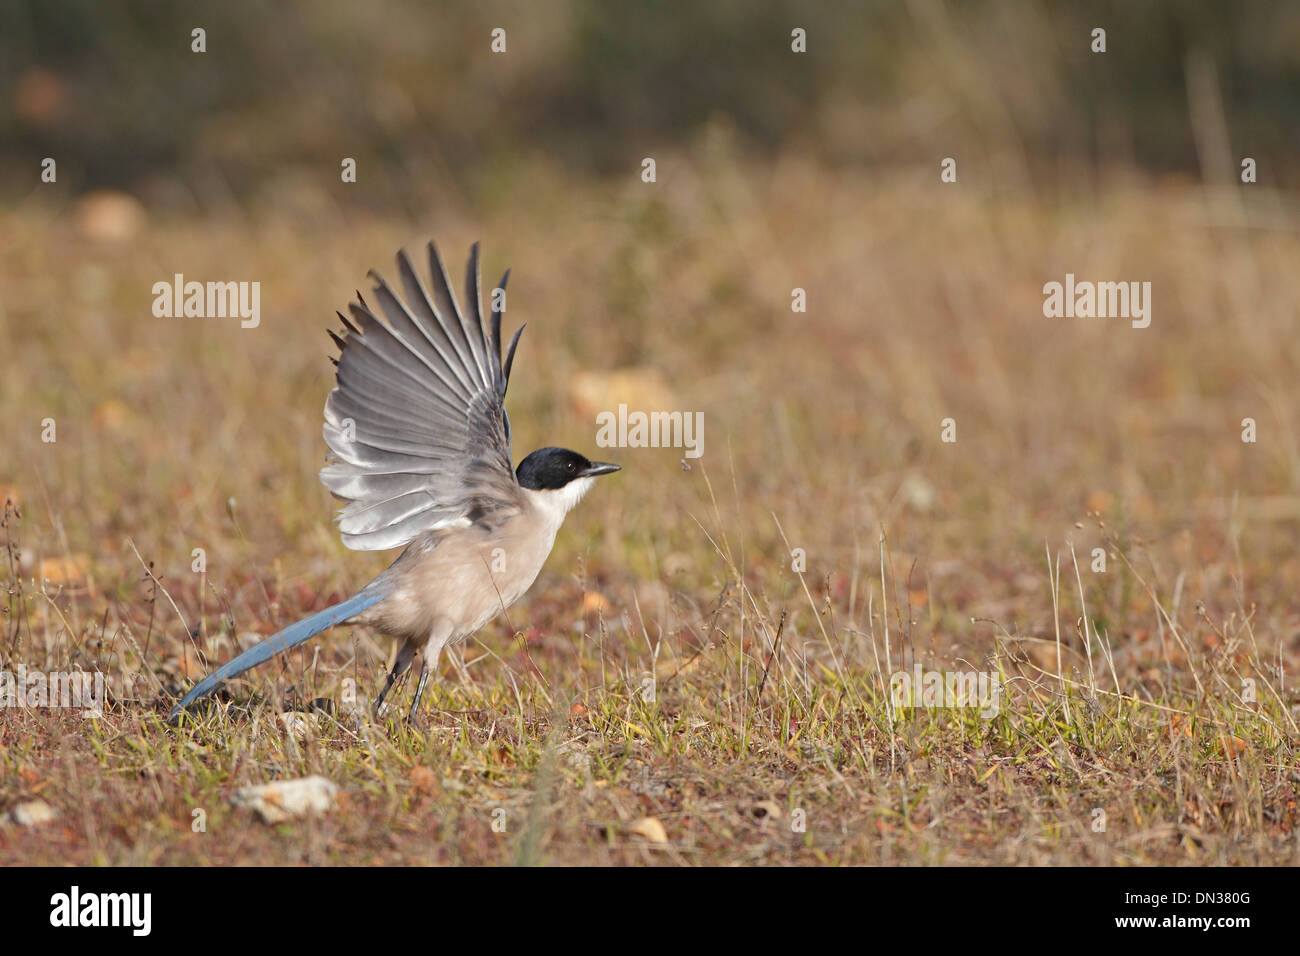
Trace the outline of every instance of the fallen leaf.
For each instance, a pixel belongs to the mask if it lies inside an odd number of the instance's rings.
[[[56,73],[40,67],[29,67],[18,77],[13,98],[13,107],[16,114],[26,122],[41,126],[54,126],[63,114],[67,99],[65,85]]]
[[[1193,736],[1190,720],[1185,715],[1179,714],[1171,715],[1168,727],[1171,739],[1177,735],[1181,735],[1189,738]]]
[[[128,194],[111,190],[99,190],[85,195],[77,200],[74,210],[77,231],[85,238],[109,241],[123,241],[131,239],[139,233],[145,222],[144,207],[136,198]]]
[[[1250,749],[1248,743],[1243,739],[1234,735],[1222,734],[1219,739],[1220,747],[1225,754],[1231,758],[1234,758],[1246,752]]]
[[[650,367],[630,367],[611,371],[590,371],[578,373],[570,377],[569,398],[578,414],[589,417],[601,412],[617,413],[619,404],[627,405],[630,411],[654,412],[674,410],[677,406],[674,396],[661,372]]]
[[[103,429],[116,430],[127,420],[130,414],[130,409],[128,405],[119,399],[111,398],[100,403],[95,409],[92,415],[92,422],[98,428]]]
[[[424,765],[417,765],[411,769],[408,775],[409,780],[417,793],[428,795],[434,793],[437,788],[437,779],[432,769]]]
[[[1113,503],[1113,495],[1109,492],[1102,490],[1094,490],[1085,498],[1084,507],[1086,512],[1104,515],[1108,513]]]
[[[37,565],[37,580],[57,584],[68,584],[82,582],[88,572],[89,560],[85,554],[75,554],[62,557],[43,559]]]
[[[630,833],[641,836],[652,843],[663,844],[668,842],[667,834],[662,824],[655,817],[642,817],[630,826]]]

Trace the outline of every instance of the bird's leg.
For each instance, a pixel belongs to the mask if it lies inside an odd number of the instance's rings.
[[[422,666],[413,701],[408,716],[408,721],[412,720],[419,709],[429,676],[436,670],[442,646],[446,639],[431,638],[426,644],[422,656]]]
[[[415,646],[409,642],[405,642],[399,649],[394,664],[387,677],[384,687],[377,698],[374,707],[374,714],[377,719],[381,719],[385,711],[385,700],[395,681],[407,671],[415,653]]]
[[[410,710],[408,713],[408,722],[413,721],[414,717],[418,710],[425,690],[430,671],[429,661],[426,658],[423,663]]]

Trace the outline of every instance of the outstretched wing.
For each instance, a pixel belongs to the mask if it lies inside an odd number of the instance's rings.
[[[345,338],[331,332],[341,351],[337,363],[337,385],[326,401],[324,435],[331,456],[319,477],[334,495],[349,502],[338,515],[343,544],[356,550],[382,550],[403,546],[424,531],[463,526],[518,506],[519,488],[512,465],[509,422],[503,404],[521,326],[511,341],[502,368],[499,299],[492,297],[490,326],[485,324],[480,292],[478,244],[472,247],[467,269],[464,312],[457,303],[436,248],[429,243],[432,296],[423,285],[403,251],[396,256],[405,302],[374,272],[375,294],[383,322],[360,297],[349,306],[352,322],[339,313],[347,329]],[[508,270],[499,285],[504,291]]]

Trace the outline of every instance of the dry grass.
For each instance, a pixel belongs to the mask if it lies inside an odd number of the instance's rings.
[[[273,197],[254,214],[228,210],[209,220],[156,221],[129,243],[94,243],[78,235],[70,211],[35,205],[5,210],[0,238],[4,492],[22,511],[7,518],[9,594],[0,649],[3,667],[104,669],[116,693],[102,720],[42,708],[0,712],[0,811],[39,798],[59,811],[44,827],[0,827],[0,863],[1210,863],[1295,863],[1298,790],[1296,698],[1299,454],[1296,444],[1300,219],[1283,198],[1249,186],[1249,206],[1181,184],[1117,179],[1063,199],[940,185],[936,176],[834,173],[789,156],[773,166],[747,166],[718,135],[661,162],[658,185],[576,183],[545,167],[489,196],[458,195],[420,224],[367,221],[326,202]],[[351,711],[344,690],[376,691],[388,644],[364,631],[337,631],[232,685],[220,706],[176,732],[161,722],[177,690],[245,642],[349,593],[384,567],[387,556],[345,552],[327,520],[333,504],[318,483],[321,405],[331,382],[325,326],[372,266],[391,272],[391,252],[433,234],[449,258],[482,237],[488,272],[513,267],[508,325],[528,321],[511,391],[516,457],[545,442],[594,452],[594,425],[566,400],[575,370],[648,365],[663,372],[680,408],[705,412],[705,458],[686,471],[672,450],[617,450],[626,471],[598,487],[571,518],[531,596],[450,659],[417,722],[376,724]],[[1009,683],[1000,713],[891,708],[887,674],[914,665],[999,672]],[[150,286],[173,275],[262,281],[262,324],[152,317]],[[1041,285],[1064,276],[1153,282],[1153,323],[1043,318]],[[317,772],[342,786],[342,806],[319,818],[270,828],[228,802],[235,787]],[[323,696],[333,702],[302,737],[287,733],[277,713]],[[666,844],[634,832],[644,816],[662,822]],[[808,314],[789,311],[794,286],[808,290]],[[940,442],[941,419],[956,419],[957,443]],[[1240,441],[1244,417],[1258,422],[1258,443]],[[192,549],[206,549],[206,573],[191,572]],[[40,441],[45,417],[57,420],[57,442]],[[792,572],[791,549],[806,551],[807,572]],[[206,833],[191,832],[194,809],[206,811]]]

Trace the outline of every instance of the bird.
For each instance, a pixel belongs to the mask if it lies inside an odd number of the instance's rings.
[[[329,331],[337,347],[336,382],[325,403],[323,434],[328,451],[319,479],[345,505],[336,516],[343,544],[351,550],[403,550],[390,566],[352,596],[288,626],[236,656],[200,681],[174,706],[169,723],[225,682],[337,625],[367,625],[397,640],[395,659],[374,705],[375,716],[383,717],[389,692],[420,652],[422,667],[407,720],[414,718],[443,648],[475,633],[528,592],[549,555],[561,523],[601,476],[621,470],[616,463],[593,461],[573,450],[551,446],[536,449],[512,467],[511,425],[503,405],[523,324],[514,332],[502,364],[501,326],[508,269],[491,296],[488,322],[484,318],[478,243],[469,252],[463,305],[457,301],[435,244],[428,242],[430,285],[426,288],[403,249],[396,257],[403,297],[372,269],[374,310],[358,291],[341,332]]]

